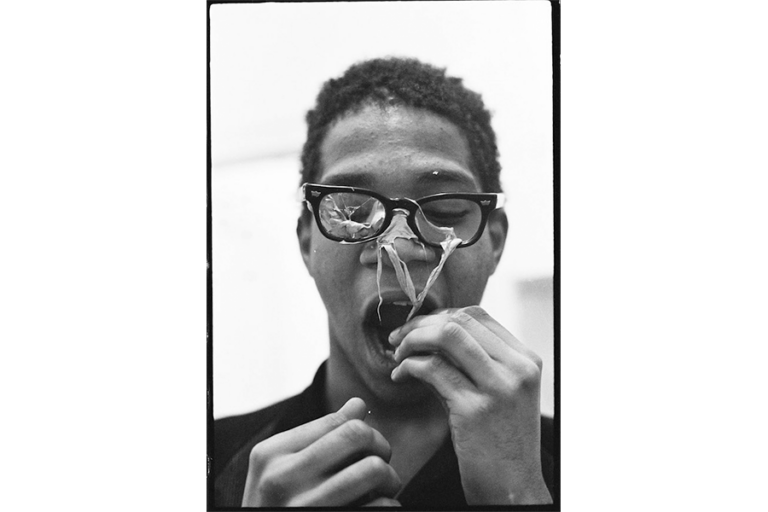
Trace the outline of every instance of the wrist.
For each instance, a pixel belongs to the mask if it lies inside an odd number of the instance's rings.
[[[542,477],[539,482],[533,485],[527,486],[515,492],[511,492],[508,496],[509,500],[507,504],[517,505],[544,504],[551,504],[553,501],[548,489]]]
[[[469,505],[518,505],[551,504],[553,501],[540,470],[523,475],[510,475],[502,481],[490,479],[485,479],[481,482],[477,482],[473,485],[466,481],[464,487],[465,497]]]

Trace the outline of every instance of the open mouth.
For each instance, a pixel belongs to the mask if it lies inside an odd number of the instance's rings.
[[[365,324],[366,328],[373,332],[382,350],[387,354],[391,354],[394,350],[388,341],[389,334],[395,329],[404,325],[409,314],[412,308],[411,302],[407,300],[401,300],[389,301],[385,300],[381,305],[376,301],[369,307],[365,319]],[[428,296],[414,316],[429,314],[436,309],[436,305]]]

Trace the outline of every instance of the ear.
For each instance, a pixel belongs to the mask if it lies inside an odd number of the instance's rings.
[[[494,270],[498,265],[504,250],[508,229],[508,220],[505,211],[502,209],[492,211],[487,222],[487,227],[491,240],[492,248],[492,252],[494,260]]]
[[[310,263],[311,247],[311,242],[313,222],[312,216],[307,209],[303,209],[298,220],[296,231],[302,258],[308,271],[312,275]]]

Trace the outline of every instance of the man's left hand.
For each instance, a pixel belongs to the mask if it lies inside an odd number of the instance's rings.
[[[539,504],[553,502],[542,477],[540,454],[540,398],[541,359],[478,306],[445,310],[415,318],[390,335],[390,343],[397,347],[395,358],[399,365],[392,373],[392,381],[399,382],[411,377],[424,381],[434,389],[448,411],[453,444],[458,459],[464,493],[469,504]]]

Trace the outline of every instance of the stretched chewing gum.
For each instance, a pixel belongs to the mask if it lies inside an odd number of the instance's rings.
[[[377,239],[377,281],[379,296],[378,316],[381,322],[380,308],[383,302],[383,298],[381,294],[381,278],[383,266],[382,260],[384,251],[388,255],[395,270],[398,283],[411,302],[412,308],[407,317],[406,322],[410,320],[421,306],[429,291],[439,275],[447,259],[461,242],[462,240],[456,236],[453,229],[433,226],[433,229],[438,230],[445,235],[445,240],[440,244],[443,250],[439,263],[431,272],[421,292],[418,295],[406,263],[400,258],[395,247],[394,243],[397,238],[407,239],[421,246],[426,253],[426,247],[411,230],[407,223],[405,214],[396,212],[391,224],[387,230]]]

